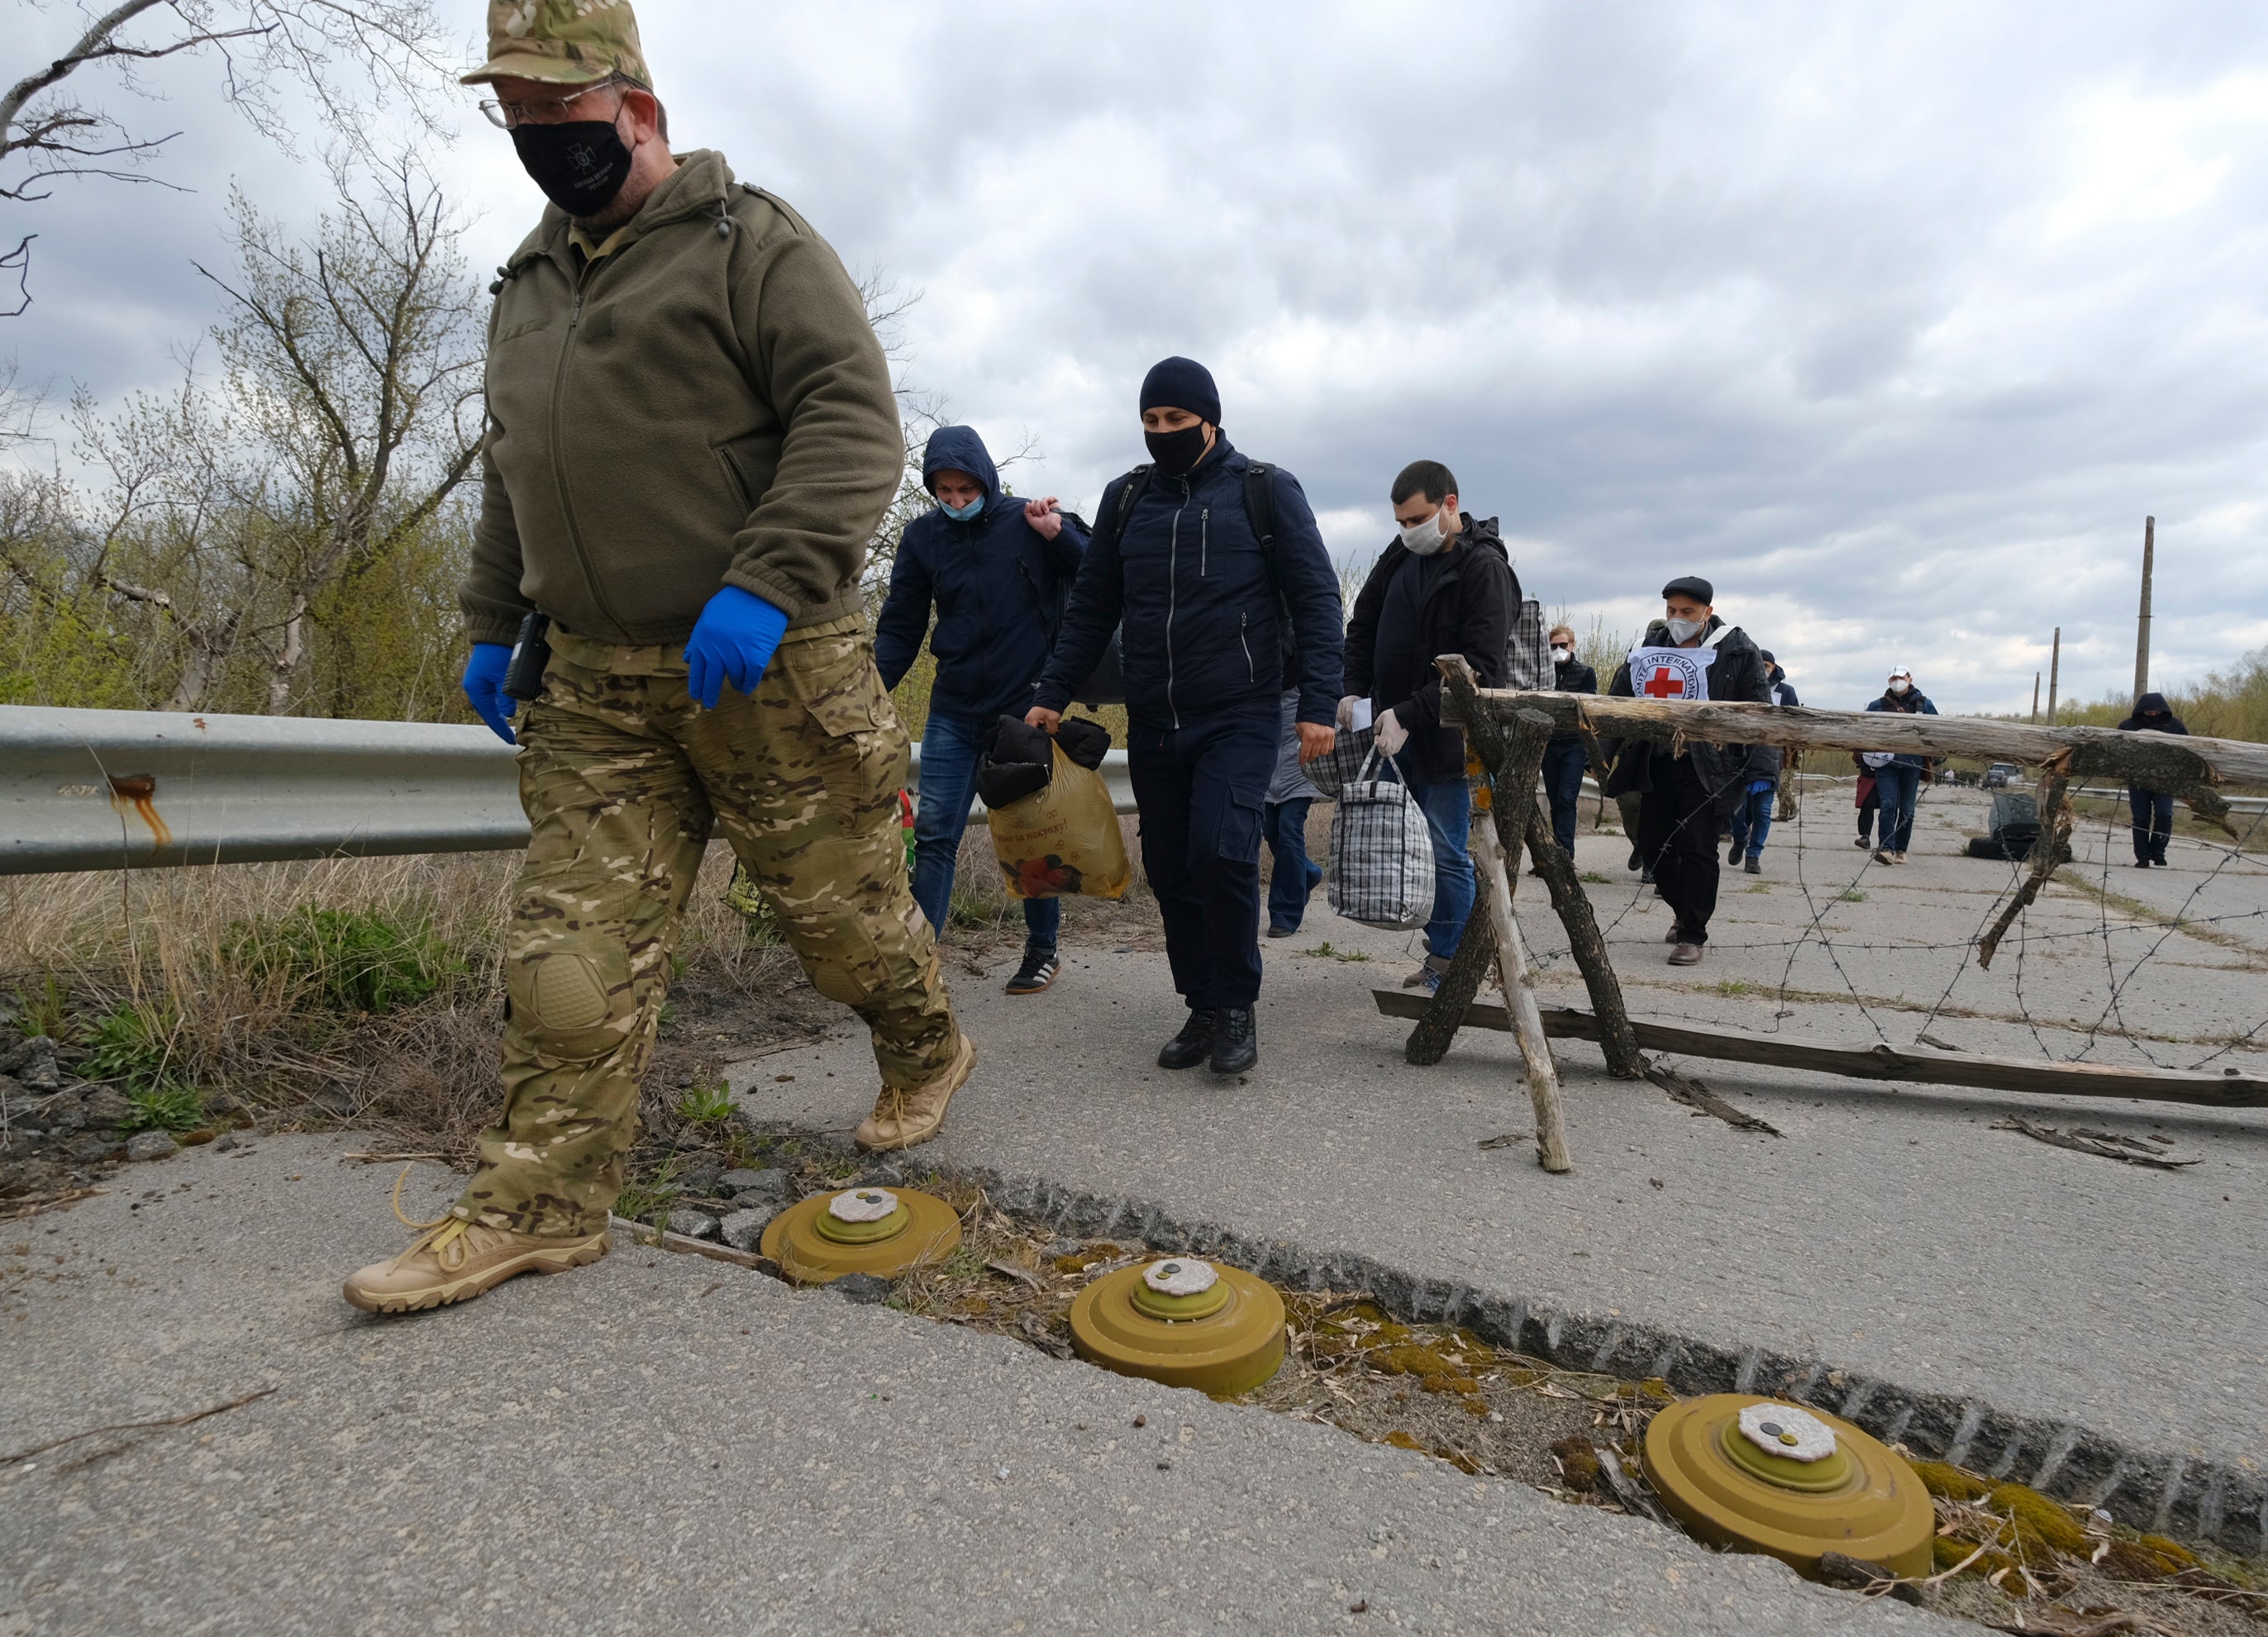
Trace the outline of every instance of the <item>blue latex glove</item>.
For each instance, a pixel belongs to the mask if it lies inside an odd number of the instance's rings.
[[[752,695],[787,627],[788,614],[762,598],[736,586],[725,585],[712,596],[701,614],[683,651],[689,667],[688,689],[693,698],[704,708],[716,708],[722,686],[728,682],[743,695]]]
[[[517,743],[508,719],[515,713],[519,702],[502,692],[512,650],[506,643],[476,642],[473,646],[461,679],[462,690],[475,712],[506,744]]]

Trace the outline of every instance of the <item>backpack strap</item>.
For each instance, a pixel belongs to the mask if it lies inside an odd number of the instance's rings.
[[[1257,537],[1263,554],[1269,558],[1272,576],[1275,542],[1273,523],[1272,481],[1276,468],[1270,463],[1250,461],[1243,479],[1243,499],[1248,519]]]
[[[1116,504],[1103,504],[1090,536],[1091,544],[1107,540],[1115,550],[1121,540],[1126,522],[1136,503],[1148,488],[1153,471],[1152,465],[1144,464],[1134,468],[1118,481],[1119,489]]]

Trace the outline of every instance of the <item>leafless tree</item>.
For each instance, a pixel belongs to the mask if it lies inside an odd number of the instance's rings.
[[[163,181],[144,168],[176,132],[146,135],[100,107],[84,89],[83,70],[110,70],[129,94],[146,99],[151,94],[140,74],[154,62],[185,55],[210,56],[221,65],[224,95],[262,136],[285,149],[297,148],[278,92],[289,84],[310,94],[334,130],[356,135],[359,111],[378,99],[421,104],[444,83],[443,36],[432,0],[125,0],[99,13],[80,0],[81,33],[63,54],[18,77],[0,97],[0,200],[19,205],[47,198],[58,177]],[[0,298],[0,316],[19,315],[30,304],[28,273],[33,232],[18,231],[14,246],[0,252],[0,283],[13,283],[13,297]]]
[[[382,165],[335,165],[341,206],[306,243],[293,242],[239,195],[232,206],[239,268],[227,278],[199,268],[226,297],[233,313],[215,334],[227,372],[229,402],[261,475],[239,503],[273,525],[261,569],[281,599],[254,637],[267,651],[269,712],[291,708],[316,600],[347,577],[364,572],[427,525],[470,469],[481,444],[482,307],[457,245],[462,229],[418,155],[408,151]]]

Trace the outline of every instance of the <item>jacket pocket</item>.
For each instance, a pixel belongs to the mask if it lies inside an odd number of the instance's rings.
[[[762,496],[757,473],[766,439],[755,434],[714,446],[714,452],[732,493],[738,497],[744,512],[753,512]]]

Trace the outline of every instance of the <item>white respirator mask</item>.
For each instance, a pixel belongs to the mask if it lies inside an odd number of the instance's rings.
[[[1675,642],[1682,644],[1691,640],[1705,629],[1706,621],[1674,618],[1667,619],[1666,623],[1668,633]]]
[[[1550,650],[1554,663],[1565,663],[1572,657],[1572,650],[1566,648],[1556,646]]]
[[[1418,523],[1404,525],[1400,528],[1400,538],[1404,547],[1414,554],[1426,556],[1438,553],[1447,542],[1447,536],[1443,531],[1443,513],[1438,510],[1434,515]]]

